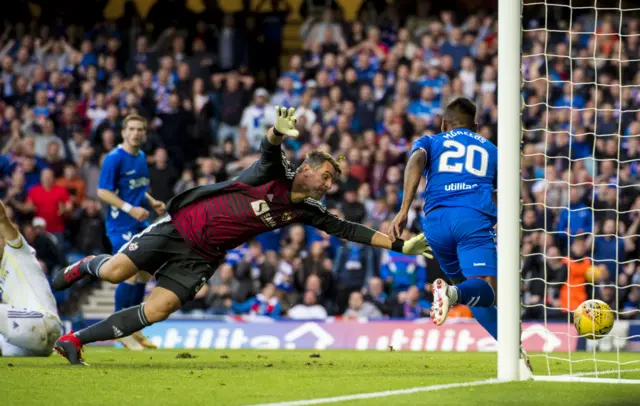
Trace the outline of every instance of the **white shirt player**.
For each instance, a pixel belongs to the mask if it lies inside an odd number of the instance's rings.
[[[58,315],[56,303],[47,279],[35,255],[35,251],[26,241],[21,234],[19,241],[14,247],[6,241],[0,264],[0,347],[4,356],[35,355],[49,355],[53,346],[53,341],[59,337],[62,324]]]
[[[254,151],[258,151],[260,147],[260,144],[267,130],[267,128],[274,125],[276,120],[276,115],[274,107],[266,104],[260,107],[255,104],[252,104],[244,109],[240,125],[241,127],[246,129],[246,136],[250,149]]]
[[[49,283],[35,254],[35,250],[21,237],[21,244],[17,247],[13,247],[6,242],[0,265],[0,294],[1,302],[18,308],[27,309],[44,313],[49,313],[58,317],[56,302],[51,290]]]

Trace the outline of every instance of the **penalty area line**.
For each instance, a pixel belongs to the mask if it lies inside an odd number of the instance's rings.
[[[416,393],[442,390],[465,387],[469,387],[501,383],[501,381],[494,379],[487,379],[487,380],[467,382],[458,383],[442,384],[410,388],[404,389],[375,392],[357,394],[313,399],[260,404],[252,406],[301,406],[341,402],[346,401],[379,398],[411,394]]]

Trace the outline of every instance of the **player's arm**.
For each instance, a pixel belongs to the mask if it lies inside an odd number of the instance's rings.
[[[423,169],[425,166],[427,157],[424,149],[418,147],[411,155],[404,172],[404,192],[401,207],[398,213],[389,226],[388,232],[392,241],[400,236],[407,222],[409,210],[414,199],[422,174]]]
[[[115,192],[117,186],[118,161],[115,155],[107,155],[104,159],[100,174],[97,192],[98,197],[101,201],[130,215],[140,221],[145,220],[149,215],[147,210],[141,207],[134,207],[130,204],[122,200]]]
[[[406,241],[398,238],[393,241],[388,235],[374,230],[361,224],[351,222],[340,218],[330,213],[318,202],[314,208],[309,208],[306,214],[306,223],[326,232],[347,240],[372,246],[391,250],[409,255],[423,255],[428,258],[432,258],[431,250],[423,234]]]
[[[158,215],[162,215],[164,214],[166,210],[165,203],[156,199],[155,199],[147,192],[146,194],[145,192],[145,197],[149,206],[150,207],[151,207],[155,210]]]
[[[21,236],[19,231],[15,224],[10,220],[7,214],[5,205],[0,201],[0,233],[5,240],[7,244],[14,248],[18,248],[21,246],[22,242]]]

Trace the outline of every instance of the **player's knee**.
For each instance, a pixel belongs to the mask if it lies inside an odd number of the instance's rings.
[[[147,320],[150,324],[156,323],[162,321],[166,319],[175,311],[173,307],[169,305],[165,304],[155,303],[149,303],[145,302],[144,307],[145,316]]]
[[[152,324],[166,319],[174,312],[181,308],[181,302],[177,295],[169,290],[158,287],[155,287],[144,305],[144,311],[147,321]]]
[[[134,263],[125,255],[121,254],[117,254],[101,266],[99,271],[101,279],[113,283],[119,283],[135,276],[138,270]]]

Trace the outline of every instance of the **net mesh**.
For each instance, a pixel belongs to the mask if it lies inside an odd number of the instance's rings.
[[[637,320],[640,303],[640,245],[637,240],[640,220],[640,44],[639,28],[640,2],[616,0],[531,1],[523,0],[522,52],[523,138],[521,166],[522,180],[522,298],[523,320],[543,320],[547,352],[530,356],[545,358],[545,370],[535,370],[536,374],[604,377],[615,378],[639,378],[640,358],[626,355],[640,339],[632,320]],[[579,336],[573,324],[573,311],[587,299],[598,299],[607,303],[615,314],[614,330],[599,340],[587,340]]]

